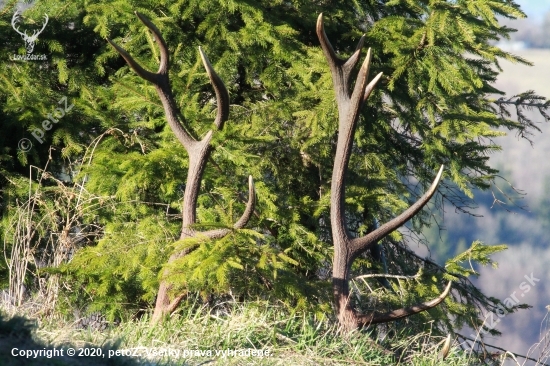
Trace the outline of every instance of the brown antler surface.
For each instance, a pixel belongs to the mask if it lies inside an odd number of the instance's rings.
[[[355,259],[387,235],[402,225],[420,211],[435,193],[443,171],[442,166],[430,188],[421,198],[402,214],[363,237],[353,238],[347,229],[345,219],[345,175],[351,154],[353,138],[360,109],[381,77],[382,73],[377,74],[369,84],[367,82],[371,57],[370,49],[356,77],[353,89],[351,83],[351,75],[360,58],[364,40],[364,35],[360,40],[354,53],[346,60],[338,57],[326,35],[323,23],[323,15],[319,14],[316,30],[324,54],[328,62],[332,75],[339,115],[339,124],[337,145],[331,183],[331,207],[330,211],[332,234],[334,247],[333,270],[333,289],[335,309],[341,326],[346,330],[350,330],[370,324],[389,322],[398,319],[432,308],[442,302],[449,292],[451,287],[450,282],[443,293],[435,299],[424,303],[386,313],[358,314],[349,302],[349,278],[351,266]]]
[[[180,239],[200,236],[209,239],[220,239],[229,233],[231,229],[220,229],[197,233],[191,226],[196,223],[196,206],[202,177],[211,149],[210,143],[214,132],[210,129],[201,140],[195,139],[189,132],[191,128],[178,111],[171,88],[169,78],[169,52],[166,43],[157,27],[143,15],[136,12],[137,16],[146,27],[150,29],[160,49],[160,65],[156,73],[146,70],[141,66],[122,48],[110,40],[107,40],[127,62],[137,75],[155,85],[157,92],[162,103],[168,124],[189,155],[189,164],[182,211],[182,227]],[[221,130],[229,115],[229,95],[224,83],[215,71],[207,57],[199,46],[200,55],[216,94],[217,108],[215,123],[216,129]],[[175,310],[184,296],[183,294],[174,295],[170,293],[171,285],[162,279],[152,320],[155,323]],[[249,196],[245,211],[241,217],[234,225],[235,229],[243,228],[249,220],[254,210],[255,200],[255,193],[253,179],[249,176]],[[184,250],[173,253],[169,260],[169,263],[191,252],[194,248]]]

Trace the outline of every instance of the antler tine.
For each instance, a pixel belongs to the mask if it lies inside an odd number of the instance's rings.
[[[253,180],[252,176],[249,176],[249,195],[247,204],[245,209],[241,217],[233,226],[234,229],[240,229],[244,227],[248,222],[253,214],[256,200],[256,194]],[[196,236],[203,236],[210,239],[221,239],[230,232],[230,229],[224,229],[216,229],[208,231],[202,232],[198,232]]]
[[[136,11],[135,14],[146,27],[151,30],[155,39],[159,45],[161,58],[159,68],[156,73],[146,70],[140,65],[122,48],[115,43],[110,39],[106,39],[126,61],[137,74],[144,79],[158,86],[159,82],[157,75],[160,74],[167,74],[169,67],[169,57],[168,48],[166,43],[157,27],[144,15]]]
[[[322,48],[329,63],[331,70],[338,67],[345,63],[345,61],[339,58],[336,54],[328,38],[324,29],[323,18],[323,13],[320,13],[317,21],[316,28],[316,32],[321,44]]]
[[[160,56],[161,56],[159,68],[157,74],[167,74],[169,67],[169,54],[167,45],[158,28],[144,15],[136,11],[135,14],[146,27],[151,30],[155,39],[159,45],[160,51]]]
[[[353,70],[360,58],[365,39],[365,35],[363,35],[359,41],[353,54],[346,60],[342,59],[335,53],[334,49],[327,36],[324,27],[323,18],[323,14],[320,13],[317,21],[316,32],[326,58],[329,64],[333,78],[335,87],[338,89],[336,93],[349,96],[349,92],[348,87]],[[366,64],[368,69],[369,60]]]
[[[448,334],[448,335],[445,340],[442,348],[437,357],[437,360],[439,360],[443,361],[448,355],[450,351],[451,347],[451,334]]]
[[[255,205],[256,197],[254,184],[252,176],[249,176],[249,195],[247,204],[244,212],[240,219],[234,224],[234,229],[240,229],[244,227],[248,222],[253,214]]]
[[[229,95],[226,87],[221,79],[215,71],[208,58],[203,51],[201,47],[199,47],[199,51],[205,68],[207,72],[215,91],[218,106],[216,119],[214,123],[218,129],[223,128],[224,121],[227,121],[229,114]]]
[[[367,100],[383,73],[379,73],[376,77],[372,79],[362,91],[363,93],[363,97],[359,107],[359,111],[361,108],[363,103]],[[369,46],[365,60],[361,68],[364,69],[365,75],[365,81],[368,80],[369,73],[372,56],[371,48]],[[360,87],[356,85],[356,88]]]
[[[375,76],[369,83],[365,88],[363,99],[363,104],[367,100],[376,85],[380,79],[383,75],[383,72],[381,72]]]
[[[451,289],[452,282],[449,281],[444,291],[436,298],[430,301],[424,302],[420,304],[409,307],[403,308],[389,312],[380,314],[381,313],[372,313],[361,316],[360,321],[363,325],[382,323],[386,323],[413,315],[432,308],[436,306],[442,302],[449,293]]]
[[[351,110],[356,114],[358,114],[362,106],[364,99],[364,92],[367,88],[366,83],[367,85],[368,76],[370,69],[371,53],[371,49],[369,48],[366,56],[357,76],[356,82],[353,91],[351,95]],[[352,120],[354,124],[358,117],[354,116]],[[346,77],[349,78],[349,76]]]
[[[400,227],[422,209],[424,205],[428,202],[435,193],[443,172],[444,166],[442,165],[436,177],[430,187],[421,198],[401,214],[395,218],[381,226],[377,229],[363,237],[353,239],[351,243],[351,249],[354,257],[355,257],[364,251],[372,244],[377,242],[393,231]]]
[[[347,82],[349,82],[349,77],[351,76],[351,72],[356,65],[360,58],[365,39],[365,35],[362,35],[362,36],[359,41],[354,52],[348,59],[342,67],[344,71],[347,78],[348,78]],[[369,61],[370,63],[370,58],[368,55]],[[369,47],[369,51],[370,53],[370,49]]]
[[[122,48],[115,43],[110,39],[106,39],[126,61],[135,72],[142,78],[156,85],[158,83],[156,74],[146,70],[140,65]]]
[[[135,71],[137,75],[155,85],[165,111],[167,121],[178,139],[189,153],[195,140],[183,126],[189,128],[183,116],[179,115],[177,105],[173,97],[170,85],[168,71],[169,67],[168,65],[169,61],[168,50],[167,46],[157,27],[146,17],[137,12],[135,14],[146,27],[151,30],[159,46],[161,54],[160,66],[158,72],[154,73],[145,69],[132,58],[123,48],[119,46],[110,39],[106,39],[125,60],[131,68]]]

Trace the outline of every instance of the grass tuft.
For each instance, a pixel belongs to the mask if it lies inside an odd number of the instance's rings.
[[[3,320],[1,330],[6,326],[26,330],[21,338],[7,342],[5,337],[0,337],[0,349],[3,355],[12,347],[58,348],[101,348],[104,357],[39,359],[29,365],[194,365],[395,365],[472,365],[465,354],[453,349],[446,361],[437,361],[439,337],[422,334],[404,338],[396,335],[395,340],[384,339],[387,350],[374,340],[372,331],[355,332],[342,336],[333,322],[300,313],[290,313],[284,308],[261,302],[227,303],[211,308],[204,306],[190,306],[182,309],[161,325],[151,326],[147,315],[138,320],[124,322],[103,332],[73,329],[72,323],[61,324],[57,322],[43,320],[39,328],[35,329],[26,323],[7,323]],[[1,365],[22,364],[20,357],[0,358]],[[119,356],[108,358],[108,352],[128,352],[129,349],[141,357]],[[229,355],[228,349],[238,353]],[[33,343],[25,345],[26,339]]]

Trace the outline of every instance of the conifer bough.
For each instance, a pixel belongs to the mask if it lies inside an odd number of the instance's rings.
[[[393,231],[401,226],[419,212],[435,193],[443,171],[443,165],[429,189],[420,199],[401,214],[363,237],[354,238],[346,227],[345,218],[345,175],[349,162],[355,129],[360,109],[383,74],[379,74],[367,85],[371,54],[370,48],[357,76],[351,93],[351,75],[360,58],[365,36],[361,38],[354,53],[346,60],[338,58],[324,30],[322,12],[317,19],[316,32],[331,71],[339,115],[338,139],[331,182],[330,217],[334,249],[333,266],[333,299],[337,318],[341,327],[347,331],[359,328],[369,324],[386,323],[433,308],[443,301],[450,291],[452,282],[449,282],[444,291],[435,299],[412,306],[385,313],[372,312],[367,314],[360,314],[350,305],[349,277],[352,264],[355,259]]]
[[[344,210],[345,174],[349,162],[354,133],[360,109],[369,96],[383,73],[378,74],[371,82],[367,84],[371,53],[370,48],[360,69],[351,93],[351,73],[359,61],[364,41],[364,35],[350,59],[342,60],[336,55],[324,31],[322,14],[319,14],[316,31],[332,74],[339,114],[338,140],[331,183],[331,225],[334,249],[333,268],[333,297],[337,318],[344,330],[353,330],[369,324],[383,323],[409,316],[434,307],[443,301],[450,291],[451,281],[441,295],[430,301],[385,313],[374,312],[367,314],[360,314],[350,305],[349,278],[352,263],[356,258],[418,213],[435,193],[443,171],[442,165],[430,188],[418,201],[397,217],[363,237],[353,238],[346,227]],[[231,229],[220,229],[197,233],[192,227],[196,222],[196,206],[201,180],[211,149],[210,142],[214,133],[211,129],[200,141],[188,133],[189,127],[187,123],[179,113],[173,96],[169,80],[169,52],[164,40],[156,26],[142,14],[136,12],[137,17],[151,30],[160,48],[160,69],[155,73],[145,70],[123,49],[108,39],[110,43],[140,77],[154,84],[161,100],[168,123],[174,133],[189,154],[189,166],[184,196],[182,226],[180,240],[193,237],[203,237],[210,240],[222,238],[229,233]],[[229,95],[223,82],[216,73],[205,54],[199,47],[201,57],[215,91],[217,103],[217,114],[214,125],[220,131],[229,114]],[[172,294],[172,287],[164,278],[160,284],[152,321],[157,322],[174,311],[186,294]],[[253,213],[255,202],[255,193],[252,177],[249,176],[249,198],[243,215],[234,225],[235,229],[244,228]],[[194,247],[172,253],[169,263],[190,253]]]
[[[187,123],[178,111],[169,82],[169,52],[166,43],[157,27],[142,14],[135,12],[136,15],[145,26],[150,29],[160,49],[160,66],[156,73],[145,70],[123,49],[109,39],[106,39],[126,61],[133,70],[142,78],[154,84],[163,106],[167,121],[172,130],[189,155],[189,165],[184,195],[182,214],[182,227],[180,240],[195,237],[203,237],[207,239],[220,239],[229,233],[231,229],[218,229],[197,233],[192,227],[196,222],[196,207],[202,176],[211,151],[210,143],[213,135],[212,129],[199,141],[187,132],[191,130]],[[222,80],[216,73],[202,49],[199,47],[200,55],[216,94],[217,108],[217,115],[214,123],[217,130],[221,130],[229,114],[229,97],[228,92]],[[166,280],[161,279],[152,320],[154,324],[175,310],[186,294],[172,294],[172,286]],[[240,219],[233,226],[234,230],[243,228],[248,222],[254,210],[255,202],[255,192],[252,176],[249,176],[249,196],[245,210]],[[188,254],[197,247],[193,247],[174,252],[169,259],[168,264]]]

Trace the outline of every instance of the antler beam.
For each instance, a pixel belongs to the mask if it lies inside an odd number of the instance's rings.
[[[427,310],[436,306],[442,302],[449,293],[451,289],[452,282],[448,282],[448,283],[445,289],[439,296],[432,300],[419,304],[413,306],[400,309],[385,313],[378,313],[376,312],[360,316],[360,324],[364,325],[381,323],[385,323],[393,321],[404,318],[417,313]]]
[[[210,143],[213,135],[213,130],[208,131],[202,139],[198,140],[190,133],[191,129],[179,111],[175,102],[169,80],[169,51],[166,43],[157,27],[145,16],[137,12],[135,14],[140,20],[152,33],[160,49],[160,63],[158,71],[154,73],[145,69],[138,63],[122,48],[109,39],[107,40],[124,59],[137,75],[155,85],[158,94],[163,106],[167,121],[172,130],[189,155],[189,162],[182,214],[182,227],[180,239],[202,236],[208,239],[219,239],[230,233],[230,229],[213,230],[201,233],[197,233],[192,227],[196,222],[196,207],[202,176],[211,151]],[[216,95],[217,107],[217,114],[214,123],[217,130],[221,130],[229,115],[229,94],[223,82],[215,71],[203,50],[199,47],[200,55]],[[172,286],[162,279],[157,297],[157,301],[152,321],[156,322],[175,310],[184,296],[180,294],[174,297],[170,293]],[[233,229],[243,228],[248,222],[254,210],[255,202],[255,192],[253,180],[250,175],[249,180],[249,196],[243,216],[234,224]],[[169,259],[169,263],[189,253],[193,248],[174,253]]]
[[[450,281],[443,293],[435,299],[424,303],[386,313],[358,314],[349,302],[349,277],[352,264],[356,258],[390,233],[402,225],[420,211],[435,193],[443,171],[442,165],[430,188],[421,198],[402,214],[363,237],[354,239],[347,229],[345,219],[345,173],[348,167],[355,130],[360,110],[381,77],[382,72],[375,76],[371,82],[367,83],[371,58],[371,51],[369,47],[365,59],[351,88],[351,75],[360,58],[365,36],[361,37],[354,53],[346,60],[339,58],[336,54],[325,32],[322,13],[317,20],[316,32],[331,71],[339,114],[338,138],[331,184],[331,208],[330,212],[332,233],[334,247],[333,270],[333,289],[335,308],[340,324],[345,329],[350,330],[370,324],[383,323],[409,316],[434,307],[443,301],[451,289]]]

